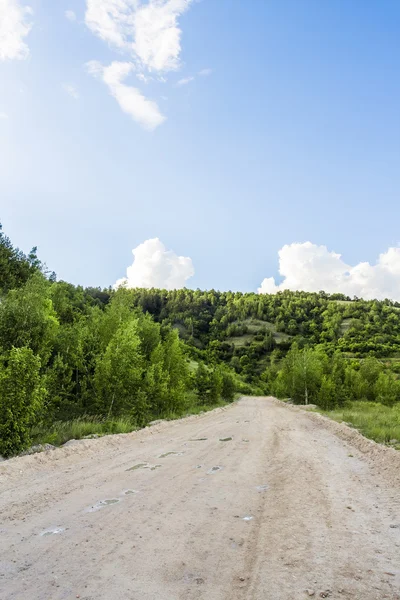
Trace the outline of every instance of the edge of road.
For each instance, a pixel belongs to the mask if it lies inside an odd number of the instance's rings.
[[[117,449],[124,440],[147,438],[169,427],[179,426],[181,423],[201,420],[212,414],[219,414],[225,412],[235,406],[244,396],[242,396],[230,404],[197,414],[184,416],[177,419],[167,420],[161,420],[145,427],[128,433],[118,434],[108,434],[95,438],[87,438],[76,440],[71,440],[62,446],[56,447],[32,454],[24,455],[20,455],[4,460],[0,462],[0,483],[5,480],[22,475],[22,468],[24,473],[37,470],[62,459],[79,454],[86,458],[95,458],[99,451],[105,447],[114,447]]]
[[[344,442],[346,442],[365,456],[373,466],[375,462],[379,468],[380,474],[390,478],[391,483],[396,483],[400,484],[400,453],[399,451],[369,439],[364,436],[356,429],[349,426],[342,422],[338,422],[333,420],[328,417],[317,412],[306,410],[300,405],[290,404],[269,396],[269,400],[276,405],[291,411],[300,413],[321,427],[329,431]]]

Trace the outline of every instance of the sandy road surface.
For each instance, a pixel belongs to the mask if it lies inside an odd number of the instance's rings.
[[[353,432],[341,426],[264,398],[245,398],[230,407],[178,422],[164,423],[134,434],[92,440],[45,454],[15,459],[0,464],[0,600],[123,600],[293,600],[314,597],[375,600],[400,599],[400,529],[398,455],[369,442],[351,439]],[[130,469],[144,462],[149,468]]]

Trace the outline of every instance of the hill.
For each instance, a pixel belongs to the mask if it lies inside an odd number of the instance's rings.
[[[13,247],[9,239],[1,232],[0,243],[0,453],[7,456],[26,448],[33,441],[60,443],[69,438],[110,431],[127,431],[159,418],[169,418],[205,409],[234,399],[235,393],[273,394],[297,403],[313,403],[327,410],[341,409],[352,401],[380,403],[390,407],[400,401],[400,304],[392,301],[367,301],[336,294],[285,291],[272,296],[251,293],[190,290],[118,289],[85,288],[56,280],[54,273],[49,274],[37,258],[35,249],[27,256]]]

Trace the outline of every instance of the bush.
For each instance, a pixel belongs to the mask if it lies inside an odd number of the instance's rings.
[[[230,373],[224,372],[222,374],[222,386],[221,395],[223,399],[228,402],[233,402],[235,395],[236,389],[235,382],[233,377]]]
[[[46,393],[40,373],[40,359],[28,348],[21,348],[13,348],[8,355],[7,366],[0,372],[0,454],[7,457],[17,454],[27,448],[30,444],[30,429],[39,416]]]

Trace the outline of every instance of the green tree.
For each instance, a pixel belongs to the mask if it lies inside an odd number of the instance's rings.
[[[158,418],[165,415],[168,404],[169,387],[170,382],[166,375],[164,368],[165,353],[165,349],[161,342],[160,342],[154,350],[153,350],[150,363],[146,370],[145,379],[145,385],[147,401],[151,415]]]
[[[23,287],[10,291],[0,305],[0,343],[4,351],[9,351],[14,347],[29,347],[40,357],[42,366],[45,366],[50,356],[59,325],[50,297],[50,286],[42,274],[36,272]]]
[[[299,354],[295,363],[295,397],[301,399],[306,406],[310,400],[314,400],[320,385],[322,373],[321,364],[317,353],[311,349],[305,347]]]
[[[374,387],[375,400],[383,404],[389,406],[393,406],[399,400],[400,396],[400,386],[399,382],[395,379],[392,373],[381,372],[379,375]]]
[[[40,359],[34,355],[30,348],[13,348],[7,358],[7,366],[3,366],[0,375],[0,454],[6,457],[13,455],[27,448],[30,443],[30,429],[40,415],[46,392],[40,372]]]
[[[185,397],[189,375],[185,356],[183,350],[183,346],[179,339],[179,336],[176,330],[169,330],[166,335],[163,345],[164,353],[164,376],[168,383],[168,392],[167,409],[172,412],[177,413],[181,412],[185,405]]]
[[[28,257],[22,252],[18,248],[14,248],[9,238],[3,232],[1,222],[0,225],[0,293],[4,294],[8,291],[23,286],[34,272],[42,266],[38,260],[36,254],[36,248],[32,249]]]
[[[203,363],[199,363],[196,373],[195,378],[195,387],[198,397],[200,404],[205,404],[208,399],[208,394],[210,386],[210,377],[208,371]]]
[[[233,378],[232,374],[226,371],[222,371],[222,378],[221,395],[223,399],[227,402],[233,402],[235,395],[236,389],[234,377]]]
[[[144,372],[145,364],[141,349],[141,344],[137,319],[132,318],[128,321],[124,322],[116,332],[109,343],[104,354],[99,357],[96,368],[95,379],[99,408],[102,413],[108,416],[114,415],[130,414],[139,425],[146,423],[148,406],[144,386]]]
[[[336,388],[334,382],[330,376],[324,375],[322,379],[321,387],[318,395],[318,399],[316,402],[319,406],[325,410],[331,410],[335,407],[336,403]]]
[[[297,344],[293,344],[291,349],[283,362],[282,373],[279,384],[281,388],[280,393],[284,391],[285,395],[289,395],[295,402],[307,404],[317,398],[317,393],[320,387],[322,375],[322,370],[321,357],[319,353],[307,347],[299,351]]]
[[[209,380],[210,382],[207,397],[207,402],[211,405],[217,404],[220,400],[223,387],[223,378],[220,369],[216,366],[209,375]]]
[[[362,361],[360,368],[360,374],[362,382],[362,393],[363,397],[369,401],[375,401],[375,385],[379,377],[383,370],[383,364],[375,358],[369,357]]]

